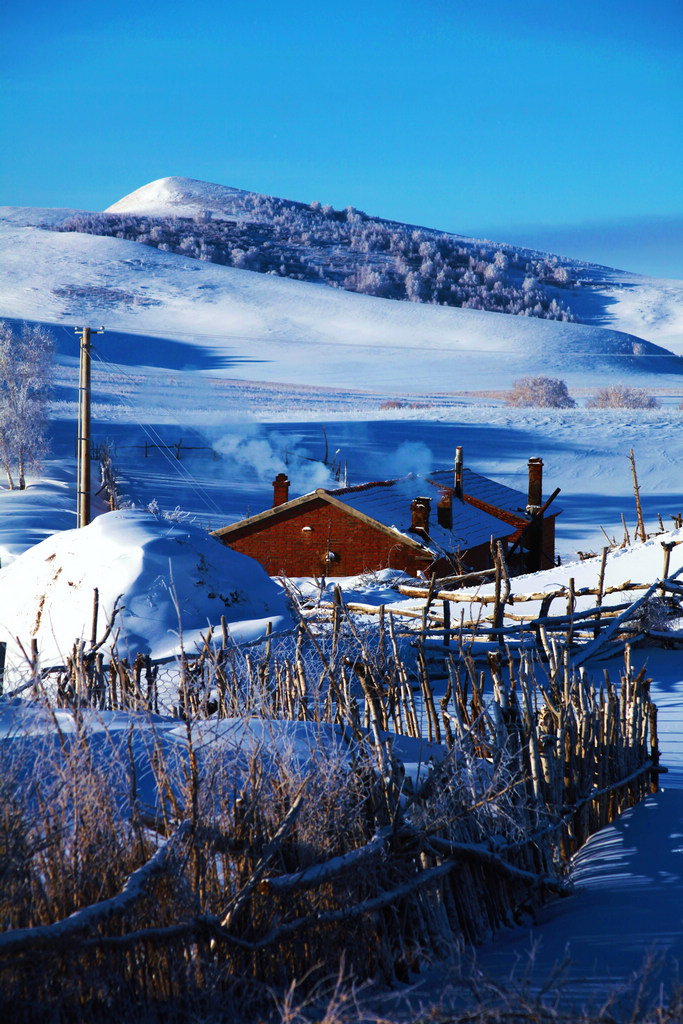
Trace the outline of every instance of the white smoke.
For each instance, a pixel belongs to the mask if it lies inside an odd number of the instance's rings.
[[[332,467],[313,457],[296,436],[274,432],[264,435],[262,426],[242,427],[223,435],[212,446],[221,455],[226,474],[240,479],[269,485],[278,473],[285,472],[290,479],[292,496],[305,493],[320,487],[335,487],[340,485],[332,473]]]
[[[425,475],[434,469],[434,457],[429,447],[422,442],[404,441],[392,455],[388,456],[385,462],[387,477],[398,477],[413,473],[421,475]]]

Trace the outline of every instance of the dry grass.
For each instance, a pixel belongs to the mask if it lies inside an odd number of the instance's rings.
[[[411,401],[399,399],[389,399],[382,402],[379,407],[382,410],[391,410],[408,409],[412,410],[429,408],[431,407],[429,403]]]

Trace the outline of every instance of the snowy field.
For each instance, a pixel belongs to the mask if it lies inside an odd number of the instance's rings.
[[[621,537],[621,514],[633,524],[632,485],[627,455],[634,447],[647,519],[670,516],[683,510],[683,486],[677,473],[683,442],[683,284],[592,267],[597,285],[571,292],[570,304],[584,323],[576,324],[380,299],[317,285],[206,263],[120,239],[49,231],[37,225],[62,220],[73,211],[2,208],[0,212],[0,317],[52,324],[58,349],[53,426],[55,460],[45,475],[55,481],[54,529],[66,525],[76,412],[77,352],[76,325],[105,326],[105,334],[93,336],[93,438],[116,444],[116,462],[125,496],[140,506],[155,500],[163,510],[179,506],[214,527],[269,506],[272,475],[286,468],[295,495],[330,482],[330,467],[323,465],[326,427],[329,457],[346,465],[350,483],[451,465],[456,444],[464,445],[466,464],[523,490],[528,457],[544,458],[546,491],[562,487],[558,548],[564,559],[581,550],[598,550],[604,540],[600,527]],[[180,188],[157,182],[121,202],[137,212],[197,214],[206,207],[219,214],[221,189],[193,181]],[[579,406],[573,410],[510,410],[498,398],[520,375],[542,373],[564,378]],[[658,412],[588,410],[584,403],[596,389],[615,382],[643,388],[661,400]],[[0,557],[6,559],[51,530],[48,508],[23,541],[16,537],[14,506],[0,501]],[[182,458],[150,445],[175,445],[183,439]]]
[[[571,300],[585,324],[570,324],[378,299],[199,262],[117,239],[42,231],[37,225],[66,212],[0,209],[0,317],[52,325],[57,345],[52,456],[24,493],[0,490],[0,628],[14,628],[13,614],[29,615],[42,578],[36,564],[20,577],[30,593],[23,596],[11,563],[27,565],[33,545],[75,525],[75,433],[78,371],[74,325],[105,326],[105,335],[93,337],[93,438],[112,442],[122,493],[138,510],[155,501],[162,511],[184,510],[200,526],[217,527],[270,506],[274,474],[285,469],[292,482],[291,497],[333,482],[335,469],[345,466],[350,483],[451,466],[456,445],[464,446],[465,465],[523,491],[528,457],[544,458],[544,494],[561,487],[557,548],[564,565],[549,578],[595,572],[595,563],[575,563],[578,551],[599,553],[608,538],[623,539],[622,514],[632,535],[636,518],[628,450],[634,448],[646,523],[651,531],[683,511],[683,284],[605,270],[602,291]],[[569,976],[575,992],[602,994],[612,981],[625,982],[650,950],[665,957],[667,984],[683,958],[683,751],[679,736],[683,714],[683,673],[678,652],[640,649],[633,655],[637,665],[646,660],[660,714],[660,741],[664,765],[663,790],[591,840],[575,861],[576,897],[548,907],[534,933],[507,935],[479,955],[484,968],[498,975],[518,961],[522,970],[534,944],[536,984],[568,947],[572,960]],[[517,410],[506,407],[499,394],[521,375],[541,373],[565,378],[579,406],[568,410]],[[662,402],[657,411],[591,410],[584,404],[597,387],[616,382],[644,388]],[[623,552],[614,567],[649,582],[661,573],[662,549],[654,538],[646,554]],[[244,615],[251,620],[287,615],[271,594],[274,606]],[[82,606],[64,628],[77,632],[87,613]],[[201,606],[197,628],[213,613]],[[87,578],[88,604],[95,576]]]

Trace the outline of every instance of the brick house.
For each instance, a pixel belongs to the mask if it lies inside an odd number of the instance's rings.
[[[223,543],[258,560],[270,575],[307,576],[348,576],[383,568],[397,568],[413,576],[435,572],[439,577],[470,570],[489,568],[491,564],[490,540],[501,540],[506,553],[512,551],[510,570],[517,573],[554,565],[554,521],[559,509],[533,519],[541,506],[542,460],[529,460],[529,494],[514,490],[463,467],[459,448],[455,470],[441,471],[329,490],[321,488],[290,501],[289,482],[284,472],[275,477],[273,508],[214,531],[213,535]]]

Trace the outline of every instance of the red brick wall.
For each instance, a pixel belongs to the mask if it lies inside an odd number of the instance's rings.
[[[332,575],[355,575],[364,571],[388,567],[402,569],[414,576],[418,569],[426,570],[430,558],[423,558],[396,538],[319,499],[283,512],[278,515],[232,532],[222,540],[229,546],[258,560],[270,575],[277,575],[282,571],[291,576]],[[338,557],[328,565],[325,560],[328,550]]]
[[[418,570],[429,571],[431,563],[396,538],[317,498],[307,504],[283,511],[275,516],[232,532],[222,540],[229,546],[258,560],[270,575],[277,575],[282,571],[291,576],[334,575],[355,575],[362,572],[387,567],[401,569],[414,576]],[[483,569],[491,565],[489,544],[483,544],[462,553],[462,561],[471,569]],[[554,553],[554,517],[543,521],[544,568],[552,566]],[[441,558],[433,567],[439,576],[452,574],[454,570],[448,560]],[[324,559],[328,551],[334,552],[338,557],[328,565]],[[512,571],[524,571],[515,561]]]

